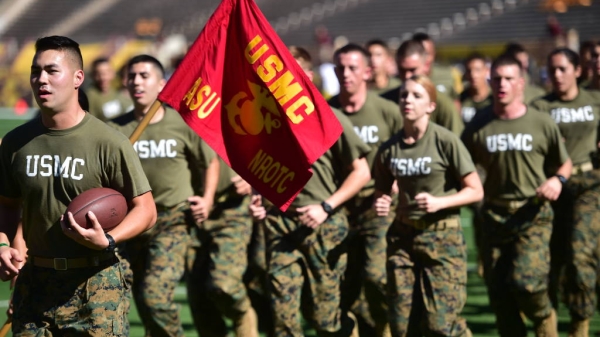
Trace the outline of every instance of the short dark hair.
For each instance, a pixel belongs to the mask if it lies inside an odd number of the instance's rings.
[[[396,53],[396,58],[397,60],[405,58],[412,55],[417,54],[422,57],[426,56],[427,52],[421,42],[414,40],[406,40],[401,44]]]
[[[420,43],[422,43],[426,41],[433,41],[431,37],[426,33],[422,32],[416,32],[418,33],[414,33],[411,39],[411,40],[416,41]]]
[[[483,54],[478,52],[473,52],[475,53],[472,53],[465,59],[464,64],[465,68],[470,62],[477,60],[479,60],[485,63],[487,63],[488,59]]]
[[[591,40],[586,40],[581,43],[579,49],[579,53],[580,55],[588,51],[591,52],[594,48],[596,46],[596,42],[595,42]]]
[[[389,52],[389,48],[388,44],[384,41],[380,39],[371,39],[365,44],[365,48],[368,50],[370,47],[375,45],[383,47],[385,50]]]
[[[95,71],[96,67],[101,64],[105,63],[109,63],[109,59],[106,57],[98,57],[100,58],[96,58],[92,63],[91,67],[92,71]]]
[[[81,52],[78,43],[68,37],[60,36],[49,36],[40,38],[36,41],[35,46],[36,54],[44,51],[51,50],[55,50],[64,52],[68,54],[77,68],[80,70],[83,70],[83,60]]]
[[[135,56],[128,61],[127,65],[127,69],[130,69],[134,64],[143,63],[149,63],[155,66],[163,79],[165,76],[165,72],[164,68],[160,62],[154,57],[146,54],[143,54]]]
[[[353,43],[350,43],[338,49],[334,52],[334,60],[335,60],[342,54],[346,54],[352,52],[357,52],[361,54],[364,58],[366,62],[367,65],[370,65],[370,54],[368,50],[357,44]]]
[[[510,54],[504,53],[496,58],[493,62],[491,68],[492,72],[496,69],[501,66],[517,66],[518,69],[521,76],[523,75],[522,65],[520,61],[512,54]]]
[[[292,45],[287,48],[295,59],[299,62],[302,68],[306,70],[311,70],[312,68],[312,58],[309,52],[305,49],[301,47]]]
[[[550,65],[550,61],[553,56],[561,54],[565,56],[569,62],[570,63],[576,68],[581,65],[580,64],[580,56],[574,51],[568,48],[562,47],[563,48],[558,48],[553,50],[548,56],[547,60],[547,64]]]
[[[519,53],[527,53],[527,52],[523,45],[515,42],[510,42],[505,45],[504,54],[510,54],[514,56],[515,55]]]

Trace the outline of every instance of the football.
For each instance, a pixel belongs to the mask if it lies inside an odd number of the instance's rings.
[[[95,214],[99,222],[105,231],[109,231],[121,223],[128,211],[128,206],[125,197],[119,192],[113,189],[107,188],[93,188],[82,193],[75,197],[69,204],[65,213],[65,219],[68,219],[68,212],[72,213],[75,220],[78,224],[84,228],[92,228],[92,222],[87,218],[87,214],[90,210]]]

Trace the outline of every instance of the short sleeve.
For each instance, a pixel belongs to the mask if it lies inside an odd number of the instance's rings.
[[[124,139],[118,146],[110,161],[107,171],[107,180],[106,185],[121,192],[128,200],[130,200],[151,190],[149,183],[143,170],[138,156],[128,139]]]
[[[457,135],[460,135],[464,128],[464,124],[451,98],[445,94],[437,92],[436,108],[432,115],[431,120],[437,124],[444,127],[452,132]]]
[[[465,176],[475,171],[475,166],[473,162],[472,158],[466,146],[460,140],[456,135],[452,134],[448,134],[448,138],[447,159],[449,162],[449,166],[453,168],[455,173],[456,178],[460,180]]]
[[[395,180],[395,178],[392,173],[389,167],[390,160],[389,143],[385,142],[379,149],[375,157],[372,174],[375,182],[375,189],[387,194],[391,194],[391,188]]]
[[[333,108],[335,114],[343,128],[343,131],[338,140],[333,146],[331,150],[336,153],[335,158],[342,158],[343,161],[341,166],[345,172],[341,173],[345,176],[350,172],[346,172],[345,168],[349,168],[356,159],[364,157],[371,151],[371,148],[361,140],[354,130],[354,129],[349,119],[339,111]]]

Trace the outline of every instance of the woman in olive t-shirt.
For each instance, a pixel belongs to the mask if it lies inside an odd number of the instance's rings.
[[[446,129],[428,120],[435,107],[436,95],[434,84],[425,76],[414,76],[406,81],[400,89],[400,106],[404,121],[403,129],[381,146],[375,160],[373,175],[376,189],[374,208],[379,216],[386,216],[390,210],[392,183],[397,180],[399,188],[399,200],[394,221],[387,235],[388,244],[387,257],[388,298],[390,326],[393,336],[406,336],[409,324],[409,317],[415,320],[410,325],[424,330],[423,335],[470,336],[466,321],[460,315],[466,300],[466,247],[459,219],[459,207],[482,200],[483,188],[469,153],[458,137]]]
[[[599,274],[596,267],[599,263],[600,249],[598,245],[600,225],[600,209],[598,203],[600,199],[600,170],[594,169],[598,148],[598,130],[600,118],[599,101],[597,96],[577,86],[577,78],[581,72],[580,62],[578,54],[567,48],[558,48],[549,54],[547,64],[552,86],[552,93],[533,101],[531,105],[541,111],[549,113],[557,124],[569,155],[573,163],[573,170],[570,179],[563,188],[558,200],[552,203],[555,213],[554,224],[550,244],[551,263],[549,293],[554,305],[558,305],[558,292],[560,275],[564,267],[563,295],[571,317],[570,335],[587,335],[588,322],[596,309],[596,279]]]

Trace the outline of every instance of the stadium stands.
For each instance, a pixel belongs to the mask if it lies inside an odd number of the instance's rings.
[[[1,38],[16,38],[19,43],[23,43],[47,34],[49,30],[56,26],[63,20],[80,8],[87,4],[98,0],[77,0],[77,6],[73,6],[73,1],[58,0],[54,1],[49,1],[37,0],[32,3],[27,10],[4,31]]]
[[[333,35],[344,35],[351,41],[363,42],[374,37],[386,39],[402,37],[404,33],[410,33],[420,28],[425,29],[432,23],[440,23],[442,32],[448,27],[444,18],[453,19],[456,13],[464,13],[468,8],[477,7],[481,0],[459,0],[455,1],[435,0],[425,0],[407,3],[395,0],[373,0],[369,1],[358,1],[355,6],[350,6],[339,10],[335,15],[317,22],[312,22],[289,32],[279,32],[285,42],[304,45],[313,43],[311,35],[306,32],[311,32],[317,24],[325,24]]]
[[[254,0],[279,34],[285,43],[305,46],[314,53],[316,46],[315,29],[320,26],[326,27],[332,39],[343,35],[343,40],[361,43],[373,38],[380,38],[391,42],[393,48],[416,31],[424,31],[436,39],[440,47],[461,47],[486,44],[501,44],[511,40],[527,44],[541,41],[550,36],[547,30],[548,0],[425,0],[417,1],[381,0],[302,0],[286,1],[283,7],[281,0]],[[17,41],[21,52],[2,59],[12,63],[0,65],[19,73],[28,71],[29,53],[25,49],[33,39],[51,32],[72,30],[68,35],[83,44],[87,60],[100,54],[117,55],[113,64],[117,67],[144,43],[144,50],[159,50],[161,42],[174,34],[183,34],[189,43],[194,40],[221,0],[176,0],[168,2],[161,0],[136,1],[132,0],[78,0],[76,7],[70,0],[28,0],[32,4],[18,17],[8,24],[0,37],[0,41]],[[581,6],[569,7],[566,13],[554,13],[565,32],[572,27],[578,31],[580,40],[599,38],[600,34],[594,24],[600,20],[600,4],[596,2],[587,7]],[[87,20],[76,24],[74,17],[81,16],[82,11],[91,17]],[[155,48],[145,48],[147,43],[157,44]],[[1,3],[6,7],[13,0],[5,0]]]
[[[547,29],[547,18],[550,13],[541,9],[539,1],[531,1],[516,8],[507,15],[497,16],[484,23],[480,23],[476,29],[463,31],[440,41],[442,45],[461,44],[477,44],[495,42],[505,42],[510,40],[521,41],[538,41],[549,37]],[[573,28],[578,31],[580,40],[599,38],[599,33],[596,24],[600,19],[600,3],[594,1],[590,7],[579,6],[570,8],[567,13],[554,13],[564,30]]]

